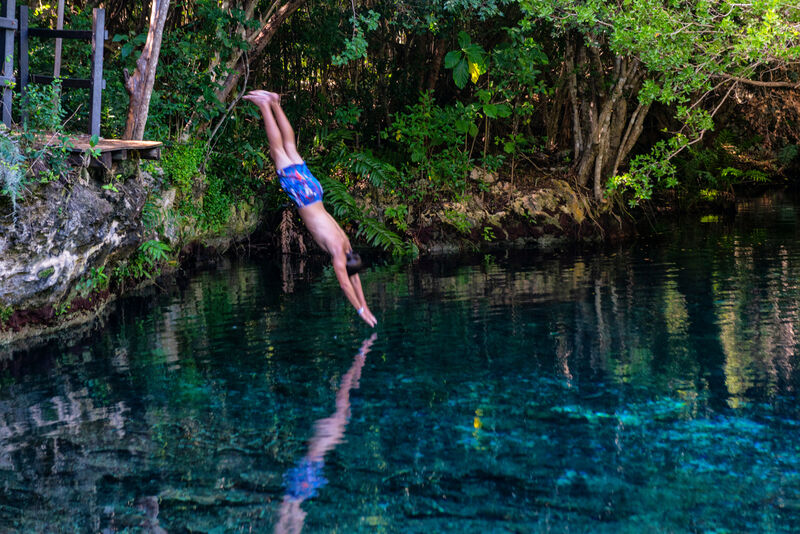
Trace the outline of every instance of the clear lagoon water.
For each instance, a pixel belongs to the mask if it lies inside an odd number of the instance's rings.
[[[380,323],[374,331],[363,325],[343,298],[329,267],[268,259],[239,261],[197,274],[179,285],[120,301],[102,330],[72,347],[49,346],[0,364],[0,532],[337,532],[485,533],[490,532],[791,532],[800,526],[800,359],[800,248],[797,206],[773,196],[739,204],[737,217],[693,216],[655,235],[591,253],[504,252],[373,267],[363,275],[367,296]]]

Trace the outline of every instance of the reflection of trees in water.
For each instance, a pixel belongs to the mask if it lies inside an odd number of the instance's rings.
[[[410,323],[430,323],[436,330],[460,329],[466,338],[478,339],[476,331],[493,316],[511,320],[510,352],[521,349],[514,344],[535,346],[538,356],[551,351],[554,370],[570,380],[580,368],[592,373],[611,374],[623,381],[654,383],[667,391],[679,382],[684,393],[695,397],[708,387],[720,398],[729,397],[733,406],[753,396],[772,395],[791,387],[800,321],[797,308],[799,271],[798,252],[780,248],[775,256],[766,253],[751,242],[765,239],[758,232],[748,239],[734,239],[724,248],[716,251],[716,242],[701,244],[695,255],[671,251],[667,246],[644,258],[628,249],[592,258],[549,260],[522,271],[510,272],[494,265],[483,265],[480,271],[465,268],[445,276],[422,273],[415,279],[409,278],[407,292],[423,296],[423,302],[444,299],[449,303],[439,316],[436,307],[408,311],[416,316]],[[529,328],[541,305],[548,308],[545,326]],[[402,293],[384,305],[401,307],[405,297]],[[724,372],[724,381],[709,381],[709,377]],[[493,327],[503,327],[500,320]]]
[[[182,292],[181,305],[143,300],[138,310],[123,306],[122,318],[86,351],[63,354],[48,375],[51,384],[44,390],[28,390],[23,379],[0,388],[0,473],[9,498],[0,520],[7,520],[15,507],[34,528],[43,526],[54,509],[68,510],[63,520],[100,527],[108,522],[102,503],[135,501],[128,493],[155,474],[168,476],[170,482],[152,489],[177,503],[213,502],[213,497],[188,493],[182,477],[194,477],[194,484],[212,487],[220,480],[239,480],[237,472],[257,473],[257,480],[246,482],[259,499],[280,492],[280,473],[270,471],[297,456],[302,443],[293,436],[308,429],[300,420],[296,429],[276,416],[287,395],[306,395],[311,405],[330,394],[319,387],[331,373],[323,357],[309,348],[312,376],[288,384],[275,359],[282,334],[297,332],[295,322],[315,295],[299,290],[287,300],[274,289],[284,282],[276,268],[277,286],[263,285],[258,269],[235,269],[197,277]],[[797,353],[799,256],[791,243],[774,252],[761,246],[763,232],[685,245],[697,249],[691,254],[661,246],[645,251],[629,246],[604,255],[576,258],[567,256],[528,263],[515,270],[490,262],[479,267],[426,270],[417,266],[389,268],[370,273],[369,300],[387,315],[387,325],[400,331],[404,358],[429,358],[431,331],[452,340],[464,361],[493,363],[516,353],[572,382],[606,376],[699,398],[707,388],[734,407],[754,398],[788,391],[796,378],[793,363]],[[476,396],[468,425],[491,425],[491,419],[478,413],[498,393],[493,381]],[[253,376],[237,377],[225,373],[233,358],[252,365]],[[99,371],[87,372],[80,360],[106,359]],[[240,399],[250,394],[248,381],[258,390],[249,406]],[[222,357],[211,344],[222,339],[228,347]],[[314,281],[315,288],[336,283],[324,275]],[[331,316],[346,309],[337,296]],[[201,474],[192,464],[199,461],[211,472]],[[442,393],[434,381],[424,390]]]
[[[227,489],[196,490],[234,481],[252,489],[240,495],[236,509],[259,518],[268,495],[280,489],[280,472],[273,468],[297,454],[292,447],[281,446],[293,442],[293,427],[280,419],[278,405],[290,386],[295,395],[303,391],[303,384],[281,384],[275,378],[273,330],[288,329],[283,311],[273,304],[277,296],[258,294],[264,291],[258,269],[234,269],[211,275],[201,275],[182,290],[181,305],[145,298],[122,310],[116,324],[86,347],[49,358],[51,368],[29,392],[26,377],[6,375],[0,395],[0,480],[5,486],[7,499],[0,513],[0,524],[19,525],[22,531],[69,530],[73,524],[92,531],[129,526],[156,531],[158,510],[153,494],[170,503],[175,524],[187,524],[192,518],[175,517],[175,504],[180,509],[223,503]],[[238,375],[244,364],[232,361],[247,357],[250,347],[258,347],[252,374]],[[304,394],[311,401],[327,396],[325,389],[310,385]],[[329,368],[319,365],[320,377],[304,376],[311,382],[323,383]],[[211,343],[223,337],[230,349],[222,354]],[[253,390],[255,402],[242,402]],[[241,473],[253,475],[241,481]],[[252,512],[245,504],[252,500]]]
[[[748,399],[749,394],[759,381],[766,383],[769,395],[792,389],[793,360],[796,354],[798,343],[796,332],[800,324],[797,306],[798,288],[797,281],[800,276],[800,267],[792,263],[793,259],[785,248],[781,247],[775,257],[761,258],[752,246],[737,247],[735,258],[736,272],[740,274],[736,283],[727,284],[719,296],[729,298],[731,302],[725,307],[718,307],[717,314],[722,332],[722,339],[726,360],[726,380],[731,396],[730,404],[737,406]]]
[[[25,520],[21,526],[25,531],[45,531],[60,520],[54,520],[53,510],[64,510],[63,515],[69,517],[73,512],[78,516],[95,518],[93,524],[96,530],[103,512],[97,498],[99,484],[116,462],[104,463],[109,460],[108,451],[125,450],[130,443],[130,437],[126,433],[126,419],[130,410],[122,400],[104,405],[95,401],[86,387],[75,386],[71,378],[52,373],[51,378],[57,382],[56,393],[26,392],[24,383],[4,390],[6,400],[0,401],[0,479],[4,489],[6,505],[0,515],[0,523],[16,525],[18,520]]]

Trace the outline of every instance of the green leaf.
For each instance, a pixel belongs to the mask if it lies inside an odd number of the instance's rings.
[[[498,104],[495,106],[496,110],[496,115],[501,118],[506,118],[512,115],[512,110],[510,106],[506,104]]]
[[[480,76],[482,74],[480,66],[476,63],[469,61],[469,71],[470,77],[473,83],[477,83]]]
[[[444,60],[444,64],[447,69],[451,69],[455,67],[462,58],[462,53],[459,51],[451,51],[446,54]]]
[[[461,119],[457,119],[454,123],[457,131],[461,134],[465,134],[470,131],[471,122],[467,120]]]
[[[473,62],[481,64],[483,66],[485,66],[485,51],[480,45],[476,44],[471,44],[463,49],[464,52],[469,60]]]
[[[468,81],[470,76],[468,62],[464,57],[453,70],[453,78],[455,83],[458,88],[463,89],[466,85]]]
[[[466,49],[470,44],[471,43],[471,39],[469,35],[465,32],[464,31],[460,31],[458,35],[458,39],[459,45],[462,49]]]

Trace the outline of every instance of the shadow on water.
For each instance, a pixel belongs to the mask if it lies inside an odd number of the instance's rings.
[[[367,296],[380,321],[374,346],[340,292],[332,270],[315,264],[248,262],[194,275],[184,286],[122,301],[103,331],[72,347],[49,346],[2,365],[0,378],[0,532],[268,532],[280,527],[318,532],[792,532],[800,513],[799,407],[800,252],[797,205],[772,196],[739,205],[737,217],[696,216],[654,236],[599,251],[550,254],[512,252],[376,266],[363,274]]]

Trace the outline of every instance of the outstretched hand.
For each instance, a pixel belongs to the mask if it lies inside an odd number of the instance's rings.
[[[358,315],[371,327],[375,327],[377,324],[377,319],[372,313],[367,306],[364,306],[363,309]]]

